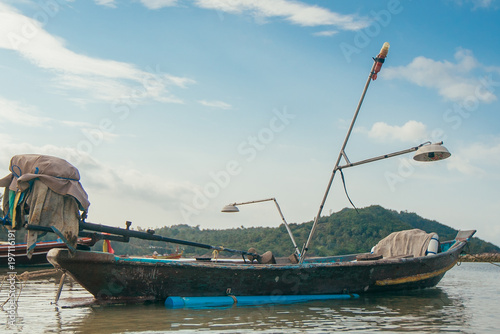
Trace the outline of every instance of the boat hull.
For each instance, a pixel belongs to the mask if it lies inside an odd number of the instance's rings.
[[[225,296],[229,294],[245,296],[274,295],[302,295],[376,292],[424,288],[435,286],[449,269],[454,266],[465,243],[459,243],[451,250],[433,256],[362,261],[334,262],[315,262],[309,261],[302,264],[256,264],[229,262],[183,261],[151,259],[120,258],[112,254],[96,252],[77,252],[72,258],[67,250],[61,249],[51,250],[47,257],[50,263],[68,273],[99,300],[139,301],[144,300],[163,301],[170,296]]]

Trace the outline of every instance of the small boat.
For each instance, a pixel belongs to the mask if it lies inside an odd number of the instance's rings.
[[[181,251],[179,252],[177,248],[176,252],[171,253],[167,254],[154,254],[153,253],[152,258],[159,259],[180,259],[183,255],[183,251]]]
[[[442,242],[438,254],[414,257],[410,255],[397,256],[385,258],[369,253],[305,259],[302,264],[292,262],[287,258],[277,258],[275,263],[264,264],[242,259],[179,259],[123,258],[110,253],[77,251],[73,258],[67,249],[52,249],[47,256],[50,263],[68,273],[98,300],[125,302],[155,301],[164,302],[168,296],[199,297],[236,295],[241,296],[316,295],[353,294],[426,288],[435,286],[447,272],[456,264],[463,249],[475,231],[460,231],[454,241]]]
[[[174,252],[173,253],[169,253],[161,254],[156,251],[154,251],[152,255],[148,255],[142,256],[143,258],[162,259],[180,259],[183,255],[183,251],[180,251],[180,253],[178,249]],[[121,256],[124,257],[132,257],[130,256]]]
[[[44,265],[50,265],[47,259],[47,254],[51,249],[56,248],[66,249],[67,247],[66,243],[60,240],[55,240],[51,241],[47,241],[37,242],[30,260],[26,255],[27,249],[27,243],[19,243],[12,245],[7,242],[0,242],[0,267],[5,267],[10,264],[17,266]],[[92,245],[92,238],[79,238],[78,245],[84,246],[88,246]]]

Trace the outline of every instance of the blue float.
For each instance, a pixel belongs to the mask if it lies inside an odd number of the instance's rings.
[[[168,308],[199,308],[224,307],[236,305],[239,306],[254,306],[268,304],[282,304],[304,302],[316,300],[348,299],[359,298],[359,295],[355,294],[339,294],[335,295],[286,295],[264,296],[224,296],[202,297],[186,297],[172,296],[167,298],[164,305]]]

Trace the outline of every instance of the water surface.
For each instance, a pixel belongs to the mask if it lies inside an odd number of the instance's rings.
[[[20,295],[14,324],[9,324],[9,310],[0,311],[0,331],[4,333],[185,333],[200,332],[233,333],[248,333],[256,331],[260,333],[324,333],[336,331],[363,333],[383,332],[396,333],[410,332],[421,333],[451,332],[456,333],[496,333],[500,327],[500,287],[500,267],[489,263],[464,263],[450,270],[436,288],[415,291],[386,294],[367,294],[355,300],[333,300],[284,305],[268,305],[256,307],[239,307],[204,309],[167,309],[161,304],[111,305],[84,305],[92,300],[92,296],[76,283],[67,280],[58,303],[53,303],[61,274],[27,280],[23,287],[17,284]],[[0,305],[8,298],[8,284],[4,280],[0,294]],[[5,275],[5,269],[0,275]]]

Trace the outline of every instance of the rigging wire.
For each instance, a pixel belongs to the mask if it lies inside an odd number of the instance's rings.
[[[344,189],[346,196],[351,204],[358,214],[360,213],[350,198],[347,191],[345,180],[343,172],[341,168],[339,168],[340,173],[343,184]]]

